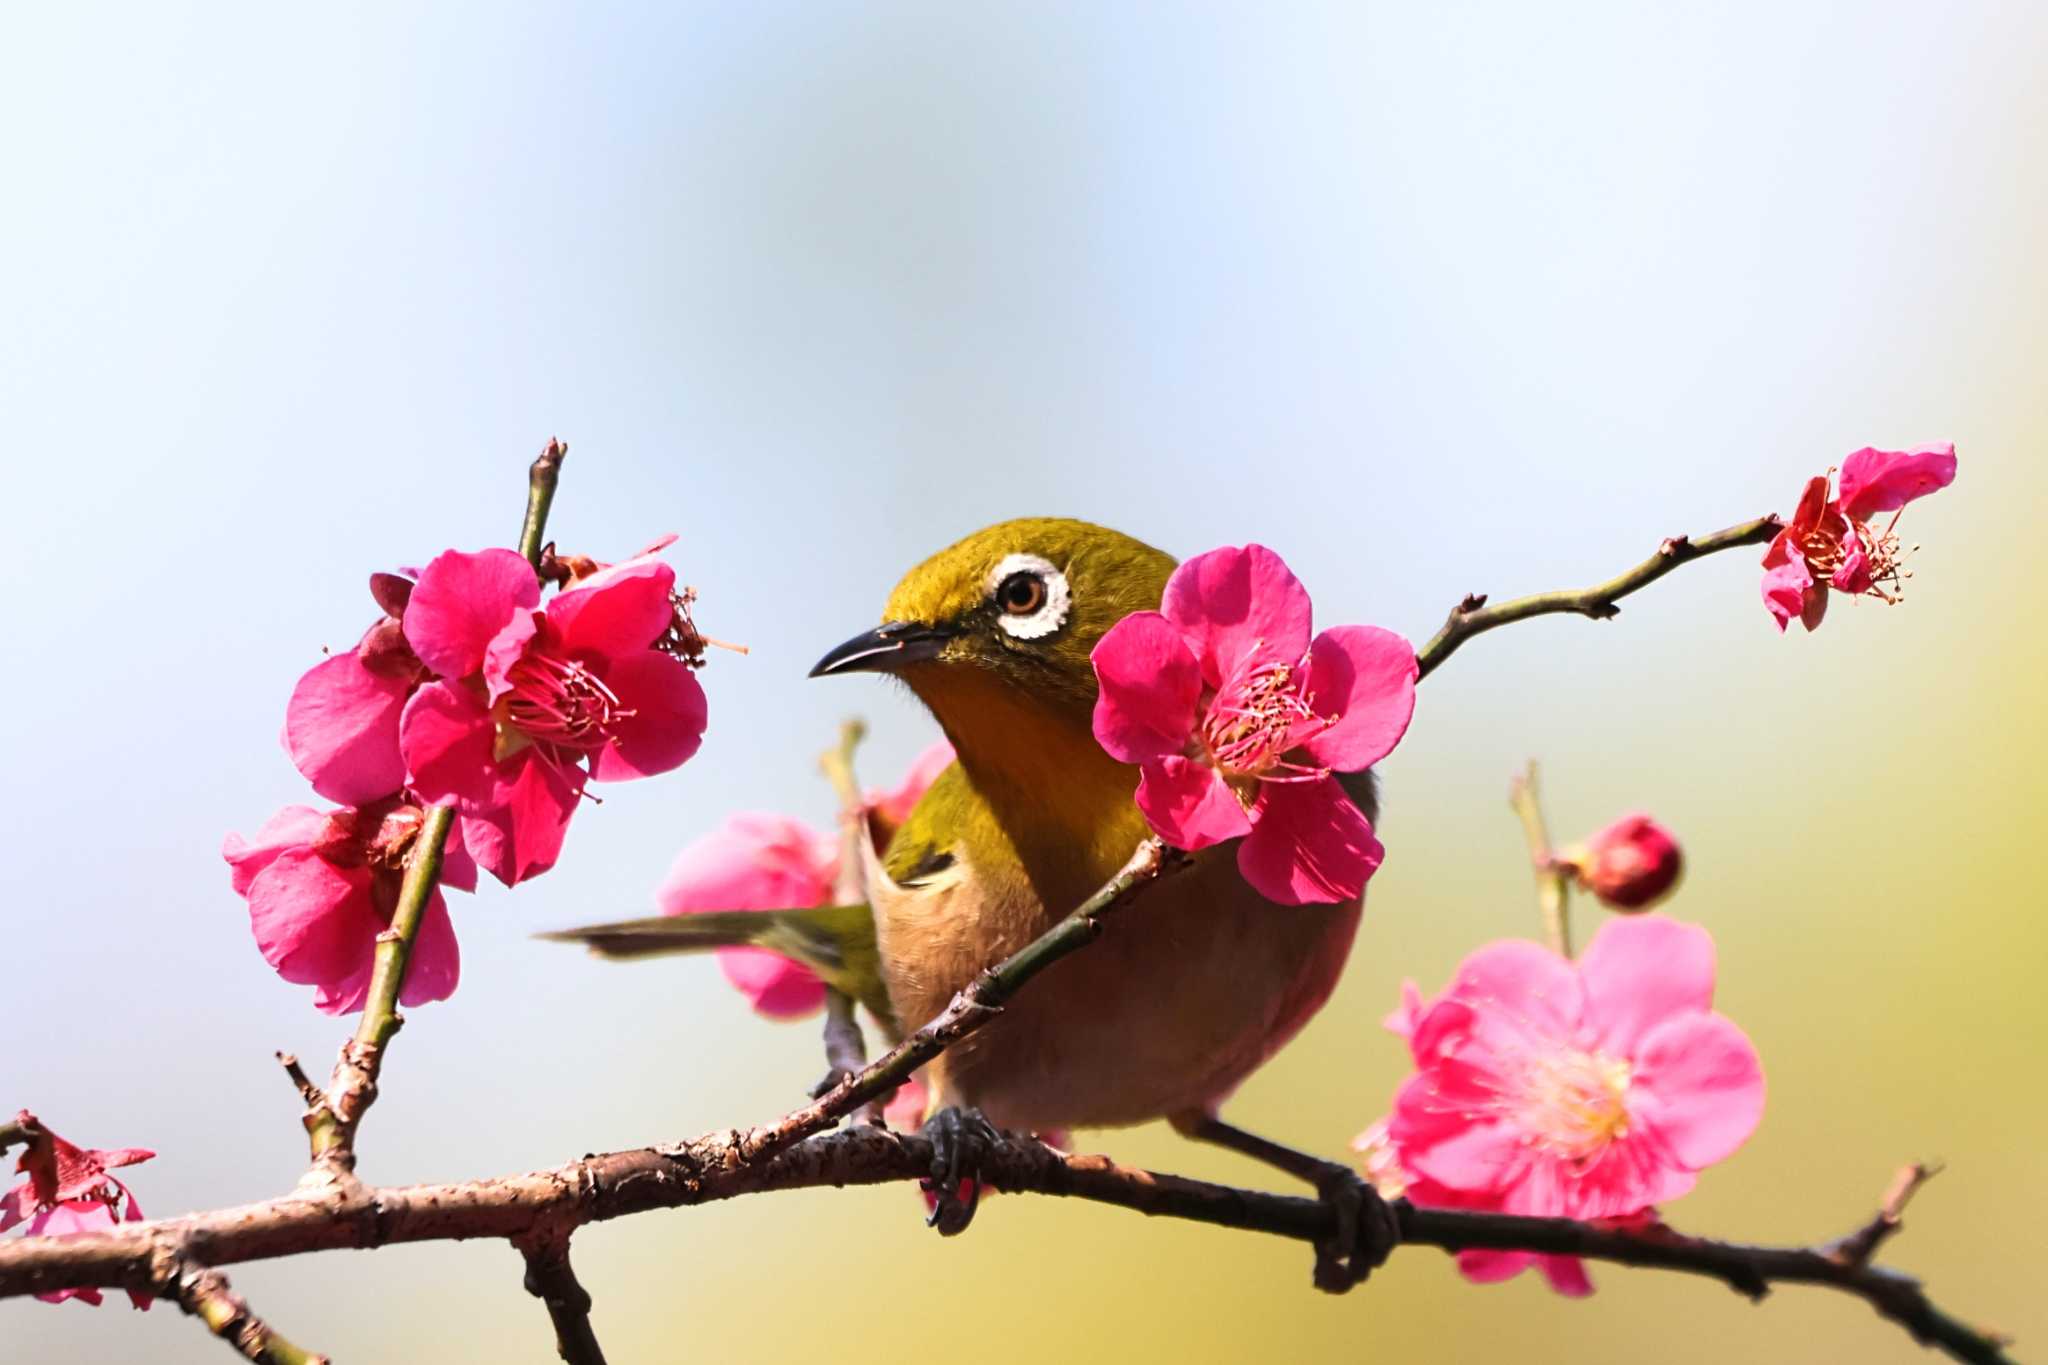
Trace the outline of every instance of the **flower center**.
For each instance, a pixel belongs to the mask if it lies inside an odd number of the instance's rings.
[[[1327,770],[1287,760],[1284,755],[1312,731],[1335,723],[1335,718],[1318,717],[1312,709],[1303,664],[1270,659],[1243,669],[1226,681],[1208,705],[1200,726],[1200,740],[1212,762],[1224,776],[1270,781],[1305,781],[1327,776]],[[1253,642],[1254,658],[1263,642]]]
[[[505,675],[510,688],[496,704],[501,721],[532,742],[580,752],[598,749],[610,742],[618,722],[633,715],[606,684],[581,663],[532,650],[512,665]]]
[[[1505,1098],[1514,1121],[1530,1139],[1557,1156],[1576,1162],[1597,1158],[1611,1142],[1629,1135],[1629,1114],[1626,1102],[1631,1076],[1630,1063],[1599,1052],[1564,1051],[1543,1053],[1530,1057],[1513,1094]]]

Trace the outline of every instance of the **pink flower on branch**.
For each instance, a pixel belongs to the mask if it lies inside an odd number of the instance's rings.
[[[663,914],[816,907],[832,904],[839,867],[839,840],[792,818],[768,813],[741,813],[682,849],[655,897]],[[800,1018],[823,1006],[826,987],[811,969],[778,953],[756,947],[730,947],[716,953],[725,976],[759,1014],[776,1019]],[[865,793],[869,817],[879,839],[901,824],[938,775],[954,761],[953,748],[941,739],[918,756],[898,788]]]
[[[1161,611],[1128,615],[1107,633],[1091,655],[1100,686],[1094,718],[1095,737],[1112,756],[1142,770],[1136,800],[1151,827],[1171,845],[1192,850],[1243,836],[1237,859],[1245,878],[1269,899],[1286,905],[1356,898],[1384,855],[1371,826],[1332,774],[1364,770],[1386,756],[1401,739],[1412,715],[1418,668],[1413,648],[1402,637],[1377,627],[1340,625],[1311,638],[1311,603],[1305,589],[1276,553],[1260,545],[1215,550],[1182,563],[1166,586]]]
[[[523,556],[494,548],[473,554],[447,551],[425,567],[405,609],[404,635],[425,665],[440,677],[419,690],[404,707],[398,741],[413,789],[426,802],[457,806],[465,841],[479,862],[508,886],[547,870],[557,858],[570,819],[588,781],[623,781],[669,771],[696,753],[705,726],[706,698],[690,667],[660,647],[675,621],[674,571],[652,558],[639,557],[593,573],[539,605],[540,581]]]
[[[1682,852],[1674,835],[1643,812],[1628,814],[1593,835],[1581,846],[1563,853],[1560,860],[1580,884],[1611,909],[1629,911],[1645,909],[1671,892],[1682,873]]]
[[[316,987],[315,1007],[331,1015],[361,1010],[367,997],[377,939],[389,926],[403,878],[405,860],[423,821],[420,807],[393,796],[371,806],[322,812],[301,805],[280,809],[250,841],[231,833],[222,845],[234,890],[248,902],[252,931],[263,956],[285,981]],[[459,949],[439,886],[430,896],[404,979],[401,1002],[412,1007],[451,996],[459,979]],[[439,885],[473,891],[477,870],[458,833],[446,846]]]
[[[110,1170],[150,1160],[156,1154],[146,1149],[82,1149],[60,1137],[22,1110],[15,1120],[32,1134],[15,1170],[26,1177],[0,1197],[0,1232],[25,1222],[27,1236],[62,1236],[111,1230],[121,1221],[139,1221],[144,1217],[131,1190]],[[65,1289],[35,1296],[53,1304],[73,1298],[96,1307],[104,1301],[99,1289]],[[149,1295],[129,1293],[135,1308],[146,1310],[151,1302]]]
[[[1467,958],[1444,994],[1425,1006],[1410,1002],[1388,1022],[1408,1039],[1417,1072],[1401,1087],[1381,1133],[1368,1130],[1368,1165],[1385,1184],[1391,1170],[1416,1204],[1590,1220],[1637,1221],[1691,1189],[1699,1171],[1731,1155],[1752,1133],[1764,1108],[1764,1080],[1756,1052],[1743,1032],[1711,1008],[1715,968],[1712,938],[1699,927],[1652,914],[1607,921],[1576,963],[1531,942],[1487,944]],[[1468,1278],[1489,1283],[1539,1263],[1559,1292],[1582,1294],[1591,1288],[1576,1260],[1516,1252],[1467,1251],[1458,1260]]]
[[[1830,473],[1809,480],[1792,520],[1770,544],[1763,559],[1762,591],[1765,604],[1782,632],[1795,617],[1811,632],[1824,619],[1829,588],[1854,596],[1871,596],[1891,604],[1899,600],[1905,551],[1895,531],[1899,514],[1907,503],[1948,486],[1956,474],[1956,459],[1952,443],[1898,453],[1864,448],[1850,455],[1841,467],[1838,496],[1829,498]],[[1885,512],[1894,513],[1881,529],[1873,528],[1873,519]]]

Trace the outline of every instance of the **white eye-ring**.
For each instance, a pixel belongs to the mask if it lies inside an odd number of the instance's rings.
[[[989,572],[987,594],[997,610],[997,624],[1016,639],[1038,639],[1057,631],[1066,621],[1071,607],[1071,594],[1065,575],[1049,561],[1037,555],[1018,553],[1006,556]]]

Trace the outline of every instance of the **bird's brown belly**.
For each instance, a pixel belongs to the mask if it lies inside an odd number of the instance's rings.
[[[1025,988],[995,1020],[942,1056],[936,1070],[936,1101],[978,1106],[1000,1127],[1035,1130],[1131,1124],[1217,1104],[1300,1029],[1333,992],[1360,921],[1360,904],[1276,907],[1250,890],[1237,875],[1233,850],[1218,849],[1200,859],[1196,866],[1148,889],[1110,920],[1101,939],[1056,964]],[[983,963],[962,964],[954,971],[889,982],[901,1018],[921,1021],[934,1015]]]

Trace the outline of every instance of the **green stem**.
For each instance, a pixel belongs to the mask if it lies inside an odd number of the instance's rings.
[[[1509,800],[1523,827],[1535,880],[1538,902],[1550,947],[1561,956],[1570,957],[1572,950],[1569,917],[1568,873],[1556,858],[1540,802],[1537,764],[1532,758],[1523,774],[1511,780]]]
[[[438,882],[455,811],[451,806],[438,806],[428,809],[410,855],[389,929],[378,938],[368,997],[354,1038],[358,1045],[381,1049],[399,1029],[401,1021],[398,1011],[399,996],[419,929]]]
[[[1100,936],[1104,920],[1152,881],[1189,863],[1188,856],[1153,837],[1141,842],[1123,868],[1065,918],[1003,962],[982,972],[933,1020],[858,1074],[847,1078],[811,1104],[741,1135],[737,1146],[743,1160],[761,1160],[830,1125],[864,1103],[886,1096],[934,1056],[989,1022],[1018,990],[1056,961]]]
[[[535,568],[539,568],[545,540],[545,529],[558,483],[560,468],[567,451],[566,444],[557,439],[552,439],[530,466],[528,500],[518,548],[520,552]]]
[[[1654,555],[1621,575],[1588,588],[1540,593],[1487,607],[1485,594],[1468,595],[1451,613],[1444,626],[1417,653],[1419,677],[1426,677],[1470,637],[1512,622],[1547,614],[1574,613],[1593,619],[1609,619],[1619,613],[1618,600],[1645,587],[1685,563],[1719,551],[1769,542],[1784,526],[1776,516],[1765,516],[1694,539],[1681,535],[1665,540]]]

